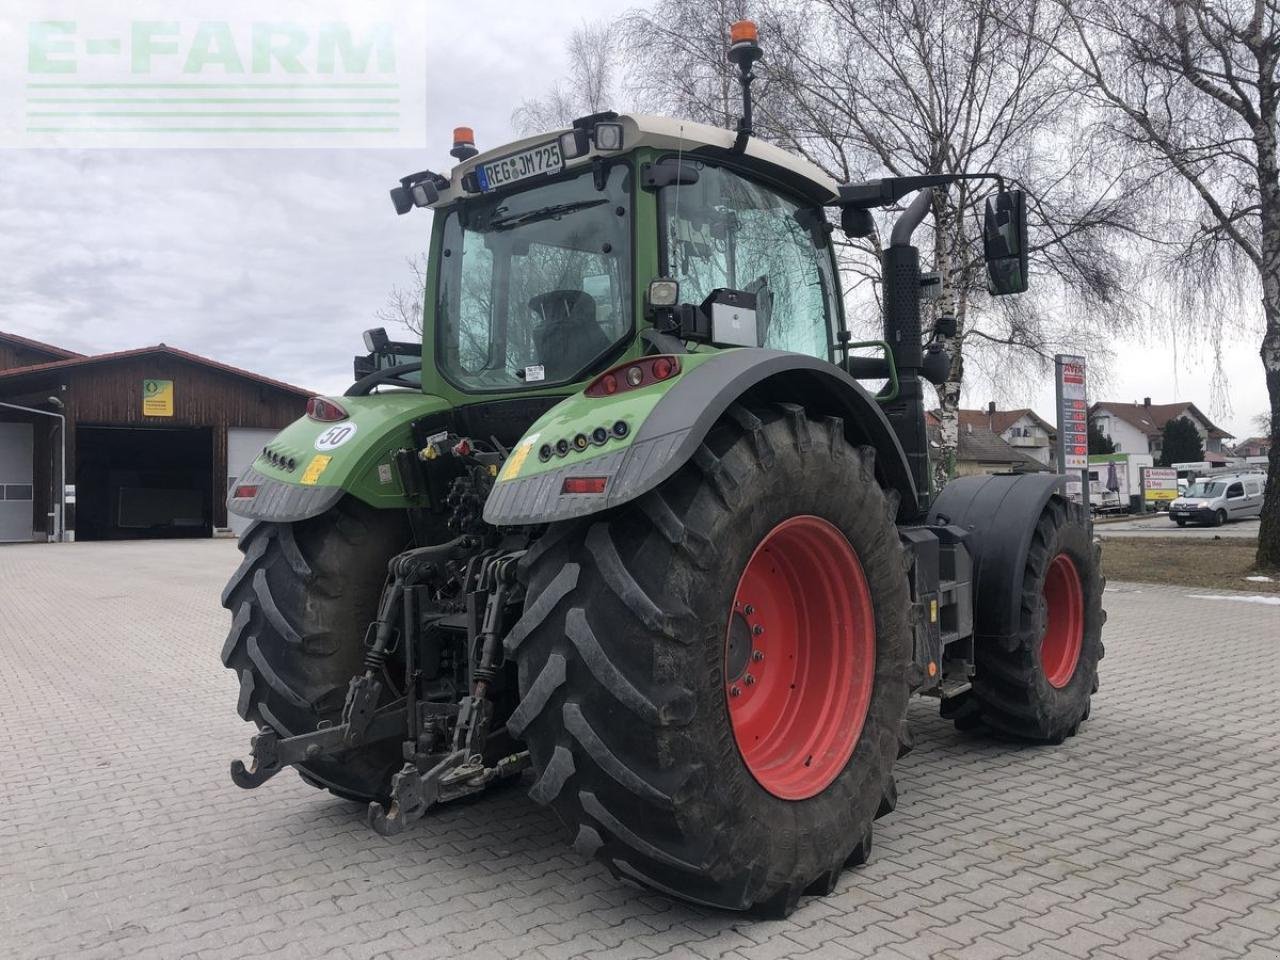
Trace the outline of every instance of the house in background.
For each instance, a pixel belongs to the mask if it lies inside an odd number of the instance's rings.
[[[1195,426],[1204,446],[1206,462],[1223,466],[1231,460],[1224,447],[1223,441],[1232,438],[1231,434],[1214,425],[1192,402],[1178,402],[1163,404],[1152,404],[1150,398],[1144,398],[1142,403],[1120,403],[1101,400],[1090,407],[1090,419],[1116,446],[1116,453],[1149,454],[1158,462],[1162,453],[1163,428],[1168,421],[1180,417],[1187,419]]]
[[[1016,448],[986,426],[967,422],[962,417],[959,427],[956,476],[965,476],[1017,472],[1039,472],[1050,468],[1024,450]],[[940,437],[940,424],[934,413],[927,413],[926,418],[926,427],[931,448],[931,456],[936,456],[941,444]]]
[[[1052,468],[1056,466],[1056,428],[1029,408],[1023,408],[1005,411],[997,410],[994,403],[989,403],[985,410],[962,409],[958,411],[962,431],[967,427],[990,431],[1010,446],[1027,455],[1041,464]]]
[[[1236,444],[1233,450],[1234,456],[1245,458],[1265,458],[1269,456],[1271,445],[1268,437],[1250,437]]]

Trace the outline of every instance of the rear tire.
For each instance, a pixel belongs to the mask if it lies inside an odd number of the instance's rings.
[[[374,615],[386,577],[388,560],[405,548],[410,536],[404,512],[374,509],[348,496],[323,515],[296,523],[255,523],[240,537],[239,548],[246,556],[223,590],[222,605],[233,613],[233,621],[222,651],[222,662],[240,677],[239,713],[241,717],[286,737],[314,731],[320,721],[339,722],[350,679],[362,671],[364,634]],[[380,741],[339,757],[299,765],[298,772],[307,783],[353,801],[387,800],[391,776],[403,765],[399,741]]]
[[[994,730],[1023,739],[1056,744],[1075,734],[1090,712],[1091,695],[1097,688],[1098,661],[1105,655],[1100,633],[1106,617],[1101,605],[1105,582],[1101,568],[1101,546],[1093,542],[1081,508],[1055,496],[1046,506],[1035,529],[1024,571],[1019,632],[1009,641],[976,637],[975,673],[971,691],[963,697],[944,702],[943,713],[961,729],[971,729],[981,723]]]
[[[811,421],[800,407],[781,405],[764,412],[732,407],[688,464],[656,490],[608,515],[553,526],[527,557],[523,569],[528,585],[525,615],[507,637],[508,654],[518,660],[521,701],[507,728],[528,745],[538,777],[529,795],[554,809],[576,834],[575,848],[602,860],[614,874],[665,893],[714,907],[787,915],[803,893],[828,893],[844,867],[865,862],[870,850],[872,822],[897,802],[892,772],[905,716],[911,643],[905,557],[894,523],[897,501],[875,482],[872,450],[848,445],[840,420]],[[875,622],[867,628],[875,665],[861,664],[869,687],[860,734],[830,748],[828,778],[777,780],[752,772],[739,745],[744,731],[731,715],[726,668],[733,640],[730,629],[741,576],[761,542],[796,518],[853,549]],[[763,659],[758,690],[768,690],[767,667],[786,667],[787,646],[769,647],[767,633],[758,638],[776,659]],[[855,582],[831,567],[788,581],[801,585]],[[807,594],[806,623],[837,590]],[[794,751],[783,761],[793,771],[823,757],[816,747],[806,760]],[[838,716],[848,693],[832,681]],[[788,674],[795,683],[809,683],[798,665]],[[807,729],[778,743],[804,743]],[[846,664],[834,663],[828,676],[835,678]]]

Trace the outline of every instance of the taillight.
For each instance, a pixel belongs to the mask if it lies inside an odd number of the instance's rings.
[[[680,362],[678,357],[665,355],[644,358],[619,365],[600,375],[586,388],[583,395],[594,398],[602,398],[612,396],[619,392],[642,388],[671,378],[680,372]]]
[[[567,477],[563,480],[561,494],[598,494],[603,493],[607,483],[607,477]]]
[[[314,420],[324,422],[333,422],[347,419],[349,415],[345,409],[337,403],[324,397],[315,396],[307,402],[306,411],[307,416]]]
[[[232,496],[233,499],[251,499],[256,497],[259,489],[258,485],[239,485],[234,488]]]

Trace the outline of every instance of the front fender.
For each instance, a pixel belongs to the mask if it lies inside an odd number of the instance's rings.
[[[332,398],[350,414],[346,420],[325,423],[303,416],[280,432],[239,478],[228,499],[228,511],[247,518],[280,522],[294,522],[324,513],[345,494],[350,494],[376,508],[403,508],[425,505],[404,490],[392,458],[400,448],[413,448],[411,422],[427,414],[449,410],[450,404],[442,398],[409,391],[391,391],[359,397]],[[248,488],[254,489],[253,496],[237,497]]]
[[[973,559],[975,633],[983,639],[999,639],[1013,637],[1019,629],[1021,612],[1023,575],[1032,540],[1039,518],[1052,497],[1062,494],[1064,478],[1056,474],[1038,474],[973,476],[954,479],[946,485],[931,507],[928,519],[930,524],[958,526],[968,532],[965,543]]]
[[[519,443],[485,504],[484,519],[494,525],[517,525],[549,522],[597,513],[627,503],[663,483],[692,457],[718,419],[738,400],[804,404],[812,412],[842,417],[851,442],[873,445],[877,452],[877,471],[883,484],[899,492],[904,512],[914,513],[918,499],[902,448],[879,405],[854,379],[833,364],[804,355],[766,349],[742,349],[680,356],[682,372],[671,381],[608,398],[592,399],[580,394],[568,398],[539,420]],[[619,421],[628,424],[627,436],[541,462],[536,454],[542,445],[589,434],[598,426],[610,427]],[[576,477],[606,477],[604,493],[562,493],[565,479]]]

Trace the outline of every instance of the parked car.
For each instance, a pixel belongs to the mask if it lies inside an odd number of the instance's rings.
[[[1181,495],[1170,504],[1169,517],[1180,526],[1195,522],[1220,526],[1229,520],[1236,520],[1259,516],[1261,512],[1266,474],[1252,473],[1204,478],[1191,483]]]

